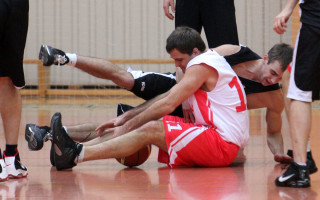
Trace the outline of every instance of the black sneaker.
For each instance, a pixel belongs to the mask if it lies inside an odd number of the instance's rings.
[[[44,66],[51,66],[52,64],[59,65],[64,65],[68,63],[69,61],[69,59],[63,51],[58,49],[52,48],[51,46],[45,45],[41,45],[39,54],[39,58]]]
[[[54,149],[54,159],[57,170],[69,169],[74,167],[75,166],[76,166],[75,160],[77,156],[79,156],[83,146],[82,144],[75,142],[69,137],[65,130],[62,126],[61,118],[61,114],[59,113],[55,113],[52,118],[51,121],[51,128],[53,137]]]
[[[25,138],[28,143],[28,148],[33,151],[36,151],[41,149],[46,141],[51,140],[52,140],[52,136],[50,132],[50,127],[46,126],[37,126],[34,124],[27,124],[25,130]]]
[[[307,166],[301,166],[294,162],[291,162],[290,166],[289,167],[284,174],[283,173],[280,177],[276,178],[275,183],[277,186],[284,187],[295,187],[299,188],[306,187],[310,187],[310,184],[309,171]]]
[[[22,178],[27,176],[28,175],[28,171],[26,167],[21,163],[19,154],[18,152],[13,156],[7,156],[4,150],[3,154],[4,158],[4,161],[6,165],[6,170],[9,177],[14,178]]]
[[[309,174],[312,174],[318,171],[317,167],[313,158],[312,155],[311,151],[309,152],[307,152],[307,165],[309,169]],[[287,152],[287,155],[293,158],[293,151],[289,149]]]

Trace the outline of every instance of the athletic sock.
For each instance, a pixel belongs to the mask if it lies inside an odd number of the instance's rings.
[[[306,166],[306,163],[296,163],[300,166]]]
[[[8,156],[13,156],[18,152],[17,147],[17,145],[6,145],[5,155]]]
[[[77,55],[72,53],[66,53],[66,55],[69,59],[68,65],[75,66],[77,61]]]
[[[85,147],[86,146],[83,146],[81,151],[79,155],[79,156],[76,157],[74,161],[76,164],[83,162]]]

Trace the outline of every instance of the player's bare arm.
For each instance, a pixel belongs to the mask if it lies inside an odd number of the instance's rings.
[[[198,88],[207,88],[211,90],[214,89],[218,74],[216,70],[207,66],[203,65],[194,65],[187,70],[182,80],[170,90],[168,95],[164,98],[158,101],[153,104],[147,109],[136,116],[123,125],[123,133],[131,131],[152,120],[157,120],[166,115],[170,113],[179,105],[195,92]]]
[[[294,8],[298,2],[298,0],[287,0],[287,2],[284,8],[275,18],[273,22],[273,27],[274,31],[278,33],[279,34],[283,34],[286,30],[287,25],[286,24],[292,13],[294,9]]]
[[[99,136],[106,133],[113,132],[113,130],[112,128],[120,126],[124,124],[129,120],[133,118],[145,110],[152,105],[152,104],[165,97],[169,94],[169,90],[168,92],[161,94],[154,98],[148,101],[147,101],[140,105],[134,108],[115,118],[103,123],[104,124],[99,125],[95,130]],[[105,132],[105,129],[109,129],[111,130],[106,130]]]
[[[239,51],[242,48],[238,45],[233,45],[225,44],[227,45],[222,45],[216,48],[213,49],[218,53],[218,54],[222,56],[226,56],[231,55]]]

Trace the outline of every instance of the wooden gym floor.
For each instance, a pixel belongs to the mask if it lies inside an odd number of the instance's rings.
[[[185,200],[192,199],[280,199],[320,199],[320,172],[311,176],[311,188],[302,189],[282,188],[274,186],[274,179],[284,171],[285,165],[279,164],[273,161],[273,157],[267,145],[266,136],[265,109],[250,111],[251,129],[251,137],[245,152],[247,160],[244,164],[223,168],[182,168],[173,170],[157,162],[157,148],[153,145],[151,155],[147,162],[137,168],[127,168],[121,165],[114,159],[86,162],[80,164],[69,171],[58,171],[50,165],[49,157],[50,143],[46,143],[42,150],[34,152],[28,150],[27,144],[24,138],[25,123],[33,123],[43,125],[48,125],[53,114],[58,111],[62,113],[62,120],[64,125],[72,125],[90,122],[102,122],[115,116],[117,101],[111,100],[103,105],[86,103],[73,105],[62,105],[57,100],[53,106],[44,101],[38,105],[32,100],[24,100],[19,143],[20,155],[23,163],[28,167],[29,173],[28,178],[18,179],[11,179],[5,182],[0,182],[0,199],[105,199],[181,199]],[[320,107],[319,102],[313,105],[313,121],[311,146],[314,158],[319,168],[320,136]],[[288,148],[288,126],[285,115],[283,115],[283,134],[285,145],[285,152]],[[5,145],[3,131],[1,128],[0,140],[2,151]]]

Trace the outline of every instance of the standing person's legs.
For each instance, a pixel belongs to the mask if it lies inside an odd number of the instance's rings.
[[[309,187],[310,185],[309,170],[306,161],[306,153],[308,140],[310,133],[312,116],[311,113],[312,91],[320,86],[320,36],[319,38],[320,29],[309,25],[302,24],[297,40],[292,63],[292,73],[290,77],[290,83],[287,97],[292,99],[290,104],[289,113],[290,134],[293,147],[293,154],[294,160],[284,174],[276,179],[276,186],[293,187]]]
[[[201,19],[204,29],[208,43],[209,48],[214,48],[221,45],[226,44],[230,44],[239,45],[239,42],[237,28],[235,11],[234,0],[206,0],[201,2],[200,11]]]
[[[292,142],[294,161],[297,163],[306,163],[306,155],[307,145],[311,127],[311,122],[312,118],[311,113],[311,103],[309,102],[305,102],[296,100],[292,100],[290,106],[289,118],[290,124],[290,134]]]
[[[0,109],[5,133],[6,143],[6,148],[4,155],[8,175],[15,178],[20,178],[28,175],[28,171],[20,162],[20,158],[17,147],[21,116],[21,97],[18,89],[24,86],[25,84],[23,68],[23,58],[26,41],[28,25],[29,0],[13,0],[9,1],[5,0],[1,2],[1,12],[5,8],[7,9],[6,16],[1,13],[0,58],[0,91],[1,95],[0,100]]]
[[[180,26],[186,26],[194,29],[198,32],[201,33],[202,27],[203,25],[201,21],[199,6],[200,3],[199,0],[176,0],[176,6],[175,11],[176,9],[175,16],[175,28],[179,27]]]
[[[16,145],[18,141],[19,131],[21,116],[21,97],[19,92],[12,83],[11,79],[7,77],[1,77],[0,80],[0,93],[3,95],[0,95],[0,110],[4,128],[6,139],[6,144],[9,145]]]

